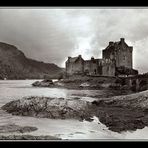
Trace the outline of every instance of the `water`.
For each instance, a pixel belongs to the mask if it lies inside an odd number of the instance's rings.
[[[34,135],[49,135],[58,137],[63,139],[84,140],[92,140],[113,139],[148,139],[148,129],[147,127],[141,130],[138,130],[134,132],[124,132],[120,134],[115,132],[109,131],[107,127],[99,122],[98,118],[94,117],[94,121],[92,122],[85,121],[81,122],[77,120],[65,120],[55,119],[39,118],[29,117],[13,116],[9,114],[2,110],[0,110],[0,125],[10,124],[14,124],[22,126],[34,126],[38,128],[38,130],[27,134]],[[13,100],[20,99],[23,97],[28,96],[34,96],[59,97],[69,98],[71,99],[74,97],[78,97],[85,100],[92,101],[99,98],[99,97],[103,97],[107,94],[112,96],[115,92],[99,90],[72,90],[57,88],[42,88],[32,87],[31,84],[36,80],[7,80],[5,81],[0,81],[0,107],[8,102]],[[19,133],[14,133],[17,134]]]

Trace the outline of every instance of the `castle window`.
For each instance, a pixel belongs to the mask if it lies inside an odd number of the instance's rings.
[[[97,72],[96,68],[95,70],[94,68],[94,74],[98,73]]]

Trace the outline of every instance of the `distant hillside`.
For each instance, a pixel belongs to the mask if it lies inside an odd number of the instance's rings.
[[[58,78],[62,73],[63,71],[63,69],[52,63],[46,63],[42,62],[27,58],[24,54],[24,53],[17,49],[15,46],[0,42],[0,79],[5,79],[3,78],[12,79],[36,79],[48,77],[54,78]]]

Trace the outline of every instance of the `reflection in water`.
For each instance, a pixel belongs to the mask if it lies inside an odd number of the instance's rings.
[[[77,120],[65,120],[55,119],[39,118],[29,117],[13,116],[9,114],[2,110],[0,110],[0,125],[9,124],[16,124],[22,126],[34,126],[38,128],[38,130],[30,133],[28,134],[37,135],[48,135],[55,136],[59,137],[63,139],[80,139],[78,140],[87,139],[91,139],[95,140],[100,139],[119,139],[148,138],[148,128],[145,128],[141,130],[137,130],[136,132],[125,132],[121,134],[110,131],[108,129],[106,126],[100,123],[98,125],[98,118],[94,117],[94,121],[92,122],[85,121],[81,122]],[[61,97],[68,98],[79,97],[80,99],[84,99],[90,101],[101,98],[102,97],[107,97],[107,94],[111,96],[116,94],[116,92],[107,91],[99,90],[73,90],[54,88],[42,88],[32,87],[31,85],[35,80],[8,80],[4,81],[0,81],[0,107],[6,103],[12,100],[20,99],[25,96],[36,96],[57,97]]]

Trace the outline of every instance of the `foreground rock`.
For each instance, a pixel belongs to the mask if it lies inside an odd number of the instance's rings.
[[[109,129],[115,132],[129,131],[129,130],[133,131],[137,129],[141,129],[148,125],[148,91],[145,91],[140,93],[122,96],[119,96],[108,98],[99,99],[98,101],[89,102],[80,100],[78,99],[74,100],[70,100],[62,98],[56,98],[56,99],[44,97],[36,97],[24,98],[20,100],[12,101],[3,106],[2,109],[6,110],[6,111],[15,115],[31,116],[38,117],[43,117],[55,119],[55,118],[64,119],[74,119],[91,121],[91,117],[96,116],[99,118],[100,122],[101,122],[106,125]]]
[[[148,126],[148,115],[144,113],[142,109],[136,109],[117,107],[102,107],[98,106],[95,115],[99,118],[100,122],[104,124],[111,130],[115,132],[120,132],[118,133],[125,131],[136,131],[134,130],[145,128],[143,127]]]
[[[37,130],[37,128],[35,127],[25,126],[23,127],[18,125],[12,124],[7,124],[9,125],[4,125],[0,126],[0,133],[11,133],[15,132],[20,133],[31,132]]]
[[[144,91],[146,92],[142,92],[134,94],[122,96],[118,96],[109,98],[103,99],[97,101],[93,101],[92,104],[94,104],[94,105],[96,109],[95,113],[97,117],[99,117],[100,122],[104,123],[110,130],[117,132],[126,131],[130,130],[133,131],[137,129],[141,129],[148,125],[148,91]]]
[[[37,81],[32,84],[32,86],[41,87],[49,87],[54,85],[53,81],[49,79],[46,79],[42,81]]]
[[[0,140],[60,140],[62,139],[55,137],[47,135],[49,136],[39,136],[29,135],[25,135],[23,134],[27,132],[27,133],[30,132],[35,131],[38,129],[35,127],[25,126],[21,126],[13,124],[6,124],[8,125],[4,125],[0,126]],[[18,134],[22,134],[24,135],[15,135],[16,133]],[[5,134],[11,134],[9,135],[3,135]]]
[[[62,98],[56,98],[38,97],[30,97],[28,98],[24,98],[20,100],[12,101],[3,106],[2,109],[7,111],[8,112],[13,114],[14,115],[30,116],[37,117],[43,117],[55,119],[57,118],[62,119],[68,119],[72,118],[73,119],[77,119],[81,120],[85,118],[86,117],[90,116],[90,111],[89,111],[91,104],[91,103],[80,100],[70,100]]]
[[[59,138],[51,136],[40,136],[26,135],[12,135],[4,136],[0,135],[0,140],[61,140],[61,138]]]
[[[95,105],[95,103],[101,106],[119,107],[131,108],[135,109],[139,108],[145,110],[147,110],[148,108],[148,91],[144,91],[142,92],[136,93],[128,95],[118,96],[108,98],[104,98],[94,102]]]

